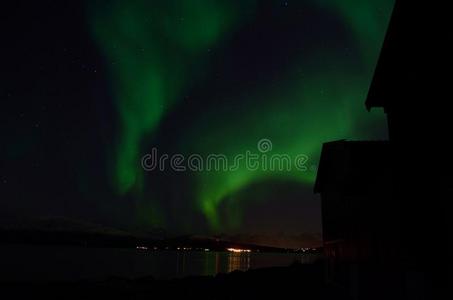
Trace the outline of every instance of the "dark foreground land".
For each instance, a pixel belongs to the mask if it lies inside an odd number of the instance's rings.
[[[332,291],[323,284],[324,268],[322,263],[316,263],[311,265],[294,264],[288,267],[279,267],[251,270],[244,272],[236,271],[229,274],[219,274],[213,277],[190,277],[182,279],[166,280],[156,280],[152,278],[142,278],[131,280],[120,278],[113,278],[100,282],[90,282],[86,281],[67,283],[50,283],[44,284],[22,283],[1,284],[0,299],[34,299],[38,297],[44,299],[312,299],[346,299],[337,291]]]

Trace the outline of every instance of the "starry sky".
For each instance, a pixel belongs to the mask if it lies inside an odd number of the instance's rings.
[[[3,72],[1,99],[0,217],[66,216],[116,226],[142,229],[161,228],[173,233],[264,233],[317,234],[321,233],[320,200],[312,192],[322,142],[340,139],[386,139],[385,115],[380,111],[366,112],[364,103],[392,10],[394,0],[287,0],[210,0],[132,1],[101,1],[87,1],[16,3],[7,8],[2,24],[4,40],[1,57]],[[238,154],[257,150],[257,142],[263,139],[273,142],[270,154],[305,155],[307,169],[303,171],[248,170],[244,164],[234,171],[143,171],[140,159],[155,147],[161,153],[205,156],[221,153],[231,160]]]

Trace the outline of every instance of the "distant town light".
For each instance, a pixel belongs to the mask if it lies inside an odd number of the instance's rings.
[[[248,249],[243,249],[231,248],[227,248],[227,251],[237,253],[249,253],[252,251]]]

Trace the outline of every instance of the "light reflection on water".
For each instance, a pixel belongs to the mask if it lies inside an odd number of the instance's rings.
[[[214,275],[220,273],[227,273],[238,270],[245,271],[252,269],[277,266],[286,266],[296,262],[306,264],[314,262],[319,256],[313,254],[279,253],[245,253],[223,252],[175,252],[176,258],[176,268],[175,273],[176,277],[192,275]]]
[[[231,272],[236,270],[240,270],[244,271],[250,269],[250,253],[228,253],[228,272]]]
[[[181,251],[179,252],[174,252],[176,256],[176,268],[175,273],[177,277],[191,275],[214,275],[220,273],[228,273],[236,270],[245,271],[250,270],[251,253],[242,253],[220,252],[197,252]],[[197,274],[190,272],[193,266],[197,264],[200,260],[203,266],[202,271]]]
[[[132,249],[64,247],[34,246],[17,246],[0,246],[0,281],[49,281],[90,279],[101,280],[114,276],[133,278],[148,276],[165,279],[195,275],[212,275],[231,272],[235,270],[245,271],[251,269],[275,266],[285,266],[297,261],[304,263],[312,263],[318,256],[311,254],[281,253],[248,253],[214,252],[174,251],[148,251]]]

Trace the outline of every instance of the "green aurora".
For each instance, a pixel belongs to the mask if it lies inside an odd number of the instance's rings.
[[[317,48],[301,53],[284,66],[272,84],[263,84],[212,92],[212,103],[205,105],[203,111],[191,117],[189,122],[171,138],[172,151],[188,156],[193,152],[205,156],[211,153],[222,153],[232,160],[238,154],[256,150],[256,143],[265,137],[273,142],[272,153],[287,154],[292,157],[303,154],[308,156],[307,171],[251,171],[242,166],[237,170],[229,172],[190,172],[191,191],[181,190],[193,211],[201,213],[213,231],[239,227],[243,221],[242,208],[249,199],[242,191],[248,186],[269,180],[296,182],[306,186],[312,186],[316,174],[315,170],[322,143],[330,140],[377,138],[372,129],[386,126],[381,112],[367,113],[363,106],[393,5],[393,0],[356,1],[352,0],[308,0],[298,2],[336,16],[350,37],[344,44]],[[89,1],[88,6],[88,19],[94,37],[110,68],[110,79],[119,119],[120,129],[112,155],[113,185],[118,195],[133,195],[137,200],[137,215],[148,222],[162,226],[169,222],[160,204],[163,197],[158,185],[149,180],[140,164],[141,157],[148,152],[150,145],[160,147],[158,136],[173,134],[162,130],[162,122],[188,105],[185,97],[193,92],[193,88],[220,81],[213,78],[219,67],[214,67],[206,57],[212,51],[222,52],[240,31],[254,22],[260,1],[202,0],[144,1]],[[353,50],[352,57],[343,56],[346,46]],[[220,217],[220,207],[227,207],[226,217]],[[234,99],[235,110],[232,110],[231,99]],[[190,219],[182,225],[190,227]],[[284,4],[290,9],[293,1]]]

